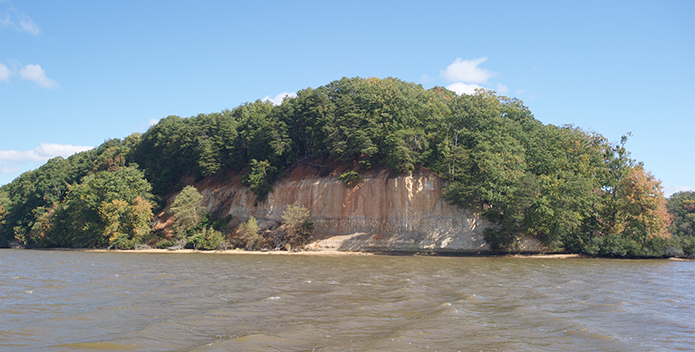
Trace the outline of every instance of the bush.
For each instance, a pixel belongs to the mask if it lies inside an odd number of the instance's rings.
[[[338,180],[343,182],[345,186],[345,187],[350,188],[354,187],[363,182],[363,179],[357,172],[353,171],[349,171],[349,172],[342,173],[338,178]]]
[[[165,249],[174,246],[176,243],[176,241],[172,239],[164,239],[154,244],[154,247],[160,249]]]
[[[132,239],[130,239],[128,235],[123,233],[119,233],[115,235],[115,239],[111,242],[110,248],[114,249],[131,250],[135,248],[136,242]]]
[[[346,188],[351,188],[359,185],[363,180],[361,175],[354,171],[350,171],[346,172],[343,172],[338,178],[339,181],[342,181]]]
[[[189,238],[188,245],[195,249],[200,250],[209,250],[226,249],[227,247],[226,242],[224,236],[221,232],[209,227],[204,227],[201,231],[195,234]]]
[[[499,253],[510,252],[517,252],[519,243],[517,233],[503,227],[499,229],[491,228],[486,228],[483,232],[485,241],[493,252]]]
[[[259,228],[258,223],[255,217],[251,216],[246,222],[240,225],[237,231],[237,246],[244,248],[247,250],[259,250],[267,247],[267,240],[259,235]]]
[[[284,225],[287,236],[287,242],[292,248],[302,247],[309,242],[314,226],[314,224],[310,221],[311,215],[310,211],[306,208],[299,206],[298,202],[293,203],[295,204],[288,205],[286,210],[283,214]]]

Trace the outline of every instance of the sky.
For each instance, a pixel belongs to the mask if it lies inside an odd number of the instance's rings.
[[[695,1],[262,1],[36,1],[0,0],[0,185],[8,183],[23,172],[37,168],[51,157],[64,156],[94,147],[111,138],[122,138],[134,132],[144,132],[160,119],[170,115],[187,117],[229,109],[263,98],[280,102],[282,97],[308,87],[317,87],[345,77],[394,77],[429,88],[442,85],[464,95],[479,87],[522,100],[541,123],[559,125],[569,124],[604,135],[610,142],[618,142],[623,134],[632,133],[625,147],[662,183],[666,196],[681,190],[695,190]]]

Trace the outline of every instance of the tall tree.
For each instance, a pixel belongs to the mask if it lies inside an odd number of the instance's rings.
[[[194,227],[200,222],[204,215],[206,210],[204,206],[201,203],[203,197],[194,186],[186,186],[176,197],[170,208],[176,219],[176,223],[180,225],[185,231]]]

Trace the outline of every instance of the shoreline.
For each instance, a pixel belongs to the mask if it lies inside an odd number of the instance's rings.
[[[661,258],[622,258],[596,257],[580,254],[566,254],[562,253],[548,254],[537,253],[513,254],[491,254],[475,252],[433,252],[429,251],[425,252],[385,251],[341,251],[329,249],[312,250],[286,251],[277,250],[273,251],[249,251],[241,249],[215,250],[177,249],[176,250],[162,249],[134,249],[130,250],[112,249],[74,248],[34,248],[30,249],[20,248],[13,248],[22,250],[55,251],[101,253],[132,253],[155,254],[198,254],[221,255],[264,255],[297,256],[393,256],[442,257],[463,257],[496,258],[535,259],[620,259],[690,261],[695,261],[695,258],[681,258],[677,257]],[[14,249],[12,248],[2,248],[5,249]]]

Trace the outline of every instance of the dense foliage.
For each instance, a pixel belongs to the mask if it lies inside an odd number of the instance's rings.
[[[672,221],[669,227],[669,231],[676,239],[680,241],[682,250],[688,253],[695,253],[695,192],[691,191],[689,192],[679,192],[672,195],[668,200],[667,207],[672,219]]]
[[[184,118],[170,115],[141,135],[135,134],[122,140],[110,140],[94,150],[77,154],[67,159],[57,158],[0,188],[0,245],[45,246],[127,246],[144,240],[144,218],[156,201],[182,189],[186,184],[230,170],[242,173],[244,183],[252,189],[261,203],[276,180],[295,163],[310,160],[313,164],[335,159],[358,171],[376,167],[389,167],[394,174],[411,172],[417,165],[431,169],[449,181],[444,196],[453,204],[476,210],[498,225],[486,231],[485,238],[494,251],[517,251],[521,236],[530,235],[540,239],[550,250],[613,256],[663,256],[667,248],[689,250],[669,234],[669,216],[659,182],[629,155],[625,147],[627,136],[618,143],[610,143],[601,135],[570,126],[542,125],[521,101],[482,90],[472,95],[458,95],[440,86],[430,89],[396,79],[344,78],[321,87],[304,89],[278,106],[258,100],[223,112]],[[246,244],[260,242],[258,224],[246,223],[242,228]],[[671,224],[671,234],[693,238],[693,233]],[[196,215],[193,223],[213,222],[215,214]],[[347,186],[360,181],[358,172],[342,177]],[[112,179],[122,177],[130,181],[118,183]],[[203,226],[204,231],[221,230]]]

